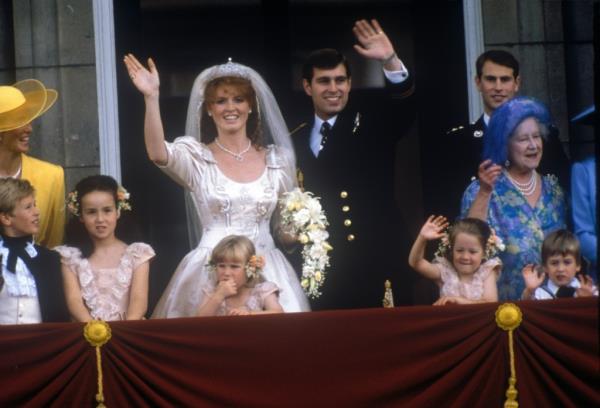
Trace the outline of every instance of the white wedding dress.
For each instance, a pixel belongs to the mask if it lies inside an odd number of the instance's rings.
[[[265,279],[274,283],[280,288],[279,301],[285,312],[309,311],[309,304],[294,270],[281,251],[276,248],[271,232],[272,220],[280,196],[293,187],[293,181],[284,169],[289,165],[279,147],[273,145],[267,146],[265,171],[257,180],[247,183],[235,182],[224,175],[218,167],[211,151],[203,144],[188,135],[166,144],[168,152],[168,164],[161,168],[172,178],[191,192],[202,226],[202,236],[198,245],[180,263],[154,310],[153,318],[189,317],[195,315],[204,294],[202,288],[210,284],[211,275],[207,266],[212,249],[225,236],[233,234],[247,236],[253,241],[258,255],[264,256],[266,264],[263,273]]]

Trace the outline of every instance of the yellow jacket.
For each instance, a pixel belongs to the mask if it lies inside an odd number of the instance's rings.
[[[21,177],[29,181],[35,189],[36,204],[40,211],[40,227],[39,232],[36,238],[37,243],[48,248],[52,248],[63,243],[65,221],[65,189],[64,172],[63,167],[22,154],[22,170]]]

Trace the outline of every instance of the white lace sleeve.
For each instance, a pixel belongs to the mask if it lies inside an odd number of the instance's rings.
[[[155,256],[155,252],[151,246],[145,243],[139,242],[130,244],[127,250],[130,254],[133,260],[133,269],[134,271],[137,267],[153,258]]]
[[[62,245],[54,248],[61,256],[61,263],[66,266],[76,275],[82,261],[81,252],[78,248]]]

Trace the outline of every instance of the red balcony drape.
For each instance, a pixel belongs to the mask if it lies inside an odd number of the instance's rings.
[[[496,326],[494,317],[498,303],[467,306],[411,307],[238,317],[195,318],[111,323],[112,339],[101,348],[104,379],[104,393],[107,407],[179,406],[286,407],[467,407],[502,407],[505,397],[509,368],[507,333]],[[599,377],[598,299],[563,299],[559,300],[518,302],[523,314],[523,323],[514,331],[518,400],[521,407],[577,407],[600,406]],[[35,406],[78,407],[93,406],[97,385],[95,349],[84,340],[82,323],[0,326],[0,407]]]

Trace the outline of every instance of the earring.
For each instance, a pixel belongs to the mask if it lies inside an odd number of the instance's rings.
[[[504,164],[507,169],[510,165],[511,164],[510,160],[507,159]]]
[[[250,114],[252,114],[252,110],[250,108],[249,113]]]
[[[211,117],[212,115],[212,113],[211,112],[207,112],[208,116]]]

